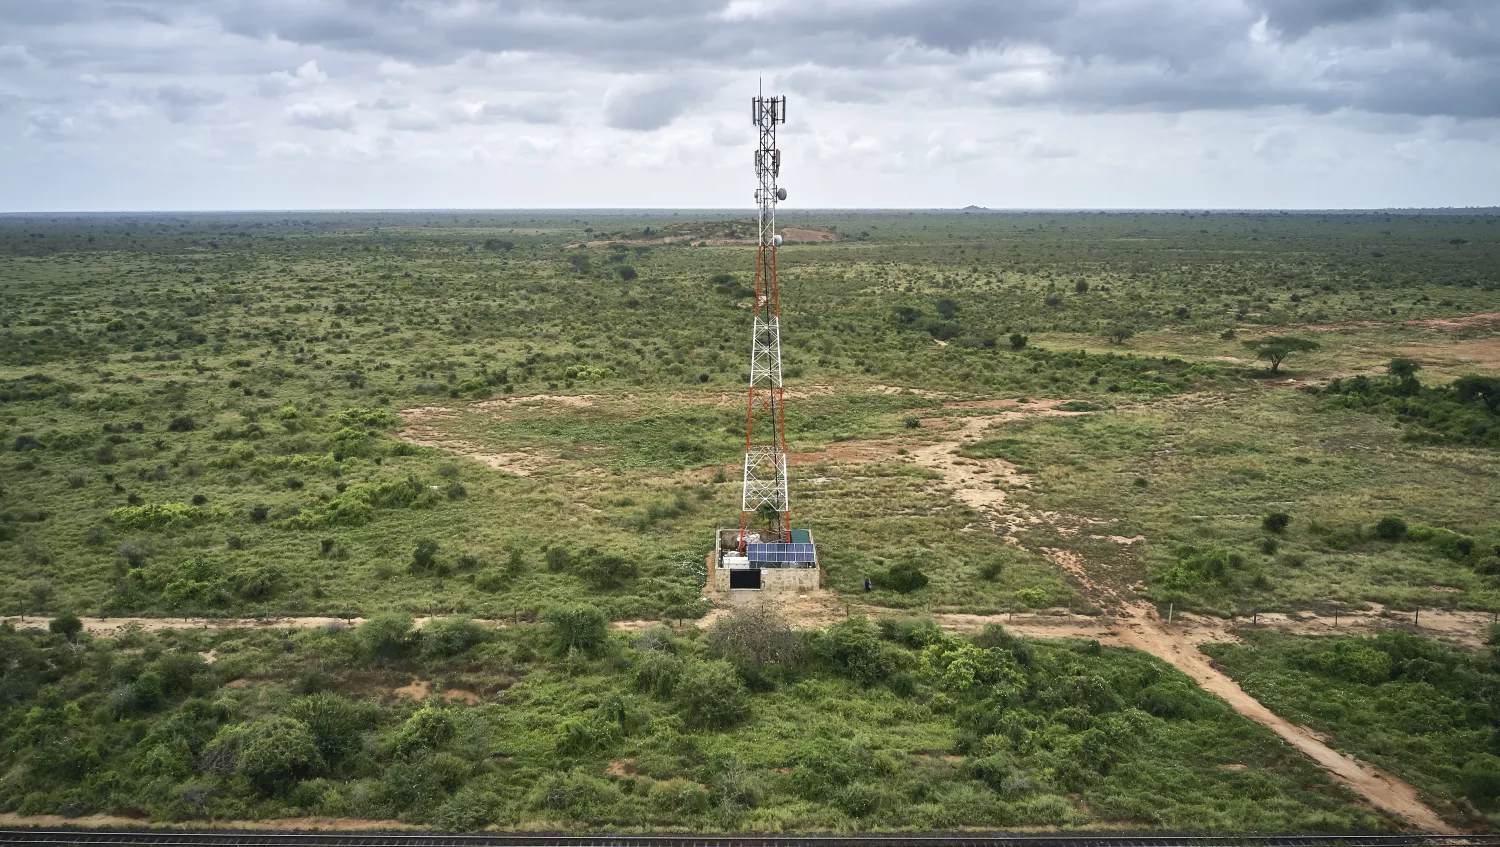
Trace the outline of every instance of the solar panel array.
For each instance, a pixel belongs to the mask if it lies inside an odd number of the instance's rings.
[[[752,562],[771,563],[816,563],[814,545],[810,543],[747,543],[747,556]]]

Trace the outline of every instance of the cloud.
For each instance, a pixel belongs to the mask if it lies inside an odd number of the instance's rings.
[[[309,60],[293,72],[277,71],[262,76],[257,82],[257,90],[261,96],[274,98],[284,96],[289,93],[313,88],[327,81],[328,75],[319,68],[316,60]]]
[[[476,123],[491,123],[495,122],[537,124],[560,124],[564,121],[559,103],[544,101],[534,101],[519,103],[482,102],[473,104],[461,104],[456,111],[461,119]]]
[[[225,102],[227,98],[222,92],[173,83],[159,86],[153,89],[135,89],[130,93],[133,100],[158,106],[170,122],[179,124],[193,122],[200,119],[206,111]]]
[[[296,125],[323,130],[352,130],[354,126],[354,107],[353,103],[343,104],[335,104],[302,102],[294,104],[286,110],[290,122]]]
[[[20,68],[30,66],[36,62],[24,45],[16,44],[0,45],[0,68]]]
[[[631,131],[650,131],[662,128],[671,123],[687,109],[703,100],[703,92],[697,83],[679,79],[659,79],[655,80],[630,80],[610,89],[604,99],[603,114],[605,125],[612,128]]]

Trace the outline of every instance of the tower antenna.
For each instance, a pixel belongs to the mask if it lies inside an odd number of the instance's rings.
[[[777,186],[781,153],[776,145],[776,126],[786,121],[786,98],[759,94],[752,99],[751,122],[757,127],[759,141],[754,160],[758,186],[754,195],[758,204],[758,236],[751,348],[750,373],[739,546],[743,552],[752,519],[761,518],[769,524],[767,541],[791,542],[785,442],[778,287],[776,258],[783,237],[775,232],[775,210],[778,201],[786,199],[786,190]]]

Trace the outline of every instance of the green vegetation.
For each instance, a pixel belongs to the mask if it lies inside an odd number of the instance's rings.
[[[1488,831],[1500,823],[1500,692],[1500,653],[1477,655],[1432,640],[1390,631],[1373,638],[1295,638],[1271,632],[1250,630],[1243,644],[1218,644],[1205,648],[1247,691],[1276,712],[1326,734],[1338,748],[1395,773],[1425,791],[1472,824]]]
[[[994,631],[970,642],[926,622],[850,619],[814,633],[738,614],[703,632],[655,627],[627,639],[611,622],[698,620],[711,528],[736,522],[743,411],[750,223],[684,213],[569,212],[0,216],[0,613],[52,616],[46,633],[5,633],[0,689],[0,806],[22,812],[142,811],[158,820],[317,814],[400,818],[440,827],[843,829],[1109,824],[1237,831],[1382,827],[1266,736],[1148,657],[1086,644],[1026,644]],[[1500,610],[1500,502],[1494,314],[1500,311],[1500,245],[1489,214],[1005,214],[790,212],[784,225],[822,227],[836,238],[779,250],[794,518],[815,531],[828,586],[843,603],[919,615],[1093,612],[1101,596],[1056,565],[1077,560],[1100,589],[1218,615],[1372,608]],[[82,622],[97,615],[366,617],[355,631],[205,631],[90,637]],[[1371,756],[1488,816],[1490,716],[1469,709],[1463,762],[1428,766]],[[1336,678],[1353,711],[1385,698],[1381,660],[1353,647],[1297,672]],[[1444,697],[1472,702],[1477,665],[1428,655],[1467,681]],[[391,692],[427,680],[437,693],[418,705]]]
[[[771,614],[751,610],[704,633],[664,628],[600,638],[602,615],[580,608],[557,614],[552,625],[490,630],[463,621],[438,620],[411,634],[408,621],[379,617],[355,629],[126,631],[114,640],[84,636],[76,649],[63,634],[25,634],[0,626],[0,767],[0,809],[11,813],[142,814],[156,821],[231,820],[312,814],[401,820],[442,828],[789,830],[937,829],[1104,823],[1215,831],[1352,831],[1385,828],[1271,736],[1156,659],[1087,642],[1032,643],[992,626],[971,640],[942,633],[931,620],[851,618],[824,632],[793,633]],[[391,693],[414,678],[431,681],[433,695],[423,703]]]
[[[1407,438],[1418,443],[1479,446],[1500,449],[1500,377],[1467,375],[1446,385],[1425,386],[1417,376],[1419,364],[1409,359],[1395,359],[1387,368],[1387,375],[1374,377],[1362,376],[1332,380],[1325,389],[1331,400],[1347,408],[1369,410],[1393,416],[1407,426]]]

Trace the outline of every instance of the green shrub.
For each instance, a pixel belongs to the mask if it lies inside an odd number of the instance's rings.
[[[485,627],[469,618],[456,617],[431,620],[423,627],[419,635],[421,656],[426,659],[446,658],[459,655],[485,640],[488,633]]]
[[[637,687],[659,698],[670,698],[676,690],[683,668],[683,663],[680,658],[670,653],[659,651],[650,651],[641,654],[637,662],[635,673],[635,682]]]
[[[319,693],[292,701],[288,714],[308,727],[323,761],[331,767],[336,767],[361,749],[363,733],[373,729],[380,710],[372,704],[355,703],[333,693]]]
[[[1027,608],[1039,609],[1048,607],[1050,601],[1045,590],[1038,588],[1023,588],[1016,591],[1014,595],[1017,603]]]
[[[367,656],[378,665],[385,665],[402,657],[408,649],[411,639],[412,619],[408,616],[397,613],[387,613],[373,616],[361,624],[355,633]]]
[[[587,550],[572,565],[573,571],[593,587],[600,590],[606,590],[618,587],[638,575],[639,568],[633,561],[617,555],[602,553],[596,550]]]
[[[247,777],[264,794],[281,794],[287,792],[295,781],[309,777],[321,770],[323,763],[314,737],[308,726],[292,718],[281,716],[270,716],[248,726],[239,746],[237,761],[237,771]]]
[[[227,516],[226,512],[220,507],[203,508],[181,503],[164,503],[119,507],[110,512],[110,520],[122,529],[138,530],[178,529],[197,526]]]
[[[50,632],[64,635],[69,641],[73,641],[78,633],[83,629],[83,622],[75,615],[68,612],[58,616],[49,622],[48,627]]]
[[[1390,655],[1372,646],[1363,639],[1340,639],[1329,649],[1316,653],[1309,657],[1308,664],[1317,671],[1353,682],[1374,685],[1387,681],[1391,678],[1392,660]]]
[[[410,569],[415,573],[426,573],[434,570],[437,554],[440,549],[438,543],[430,539],[423,538],[416,541],[410,565]]]
[[[871,578],[872,583],[881,588],[905,594],[925,587],[930,580],[913,562],[903,561],[874,573]]]
[[[732,664],[719,660],[687,662],[675,687],[675,697],[685,720],[690,724],[711,728],[724,728],[745,719],[749,715],[750,701],[745,685]]]
[[[1401,540],[1407,535],[1408,527],[1405,521],[1397,516],[1384,516],[1374,526],[1374,532],[1377,537],[1384,540],[1393,541]]]
[[[437,809],[430,821],[439,830],[449,832],[470,832],[480,830],[497,821],[503,810],[503,801],[497,794],[471,783],[463,786]]]
[[[893,663],[868,619],[862,615],[845,619],[828,628],[821,638],[815,642],[815,651],[820,660],[834,672],[869,687],[887,678],[893,670]]]
[[[451,715],[443,708],[428,704],[414,713],[404,722],[397,735],[393,750],[395,757],[409,759],[422,754],[436,752],[453,739],[456,729]]]
[[[552,609],[546,616],[553,641],[560,653],[566,654],[570,649],[592,650],[603,644],[607,636],[608,620],[604,613],[596,607],[586,604],[574,604]]]
[[[338,414],[334,420],[342,427],[355,428],[370,430],[388,429],[396,426],[399,422],[396,416],[388,410],[364,407],[354,407],[346,410]]]
[[[1262,521],[1262,527],[1265,531],[1275,533],[1282,533],[1290,525],[1291,517],[1288,513],[1282,512],[1273,512],[1266,515]]]

